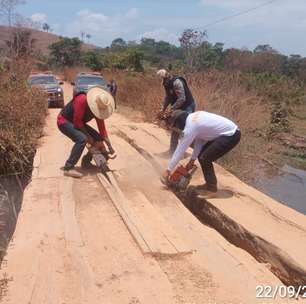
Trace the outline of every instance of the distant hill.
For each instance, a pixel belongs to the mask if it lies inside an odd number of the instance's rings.
[[[28,29],[32,32],[32,36],[36,41],[35,46],[37,50],[39,50],[44,54],[48,54],[49,51],[48,46],[53,43],[58,41],[59,40],[59,36],[54,34],[41,31],[32,29]],[[6,44],[5,41],[9,40],[11,36],[11,31],[13,30],[5,26],[0,26],[0,49],[5,48],[6,48]],[[96,46],[89,44],[83,44],[83,49],[86,50],[94,49],[97,47]]]

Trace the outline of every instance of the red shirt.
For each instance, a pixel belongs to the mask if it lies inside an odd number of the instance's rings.
[[[77,96],[76,96],[73,101],[73,120],[72,122],[75,128],[79,129],[83,128],[87,121],[84,118],[87,106],[87,99],[85,94],[81,94]],[[97,125],[101,136],[106,137],[107,137],[107,131],[105,125],[104,120],[94,117],[96,120]],[[67,119],[60,113],[58,116],[57,121],[57,125],[61,125],[67,122]]]

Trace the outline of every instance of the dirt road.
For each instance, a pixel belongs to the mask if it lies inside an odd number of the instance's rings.
[[[157,155],[166,149],[169,140],[166,132],[153,125],[134,122],[119,114],[114,115],[106,122],[118,157],[110,165],[119,188],[115,192],[112,187],[103,187],[103,180],[97,176],[97,172],[90,172],[81,180],[66,179],[60,169],[73,144],[57,130],[56,123],[57,110],[50,110],[44,136],[36,156],[33,180],[26,191],[22,211],[19,218],[17,228],[1,272],[7,279],[7,291],[2,303],[61,304],[107,303],[112,304],[160,303],[195,304],[281,303],[294,302],[287,299],[268,299],[256,298],[256,285],[282,285],[285,277],[284,268],[288,273],[287,278],[303,282],[306,266],[305,256],[306,232],[305,217],[277,203],[241,182],[221,168],[218,170],[225,193],[233,193],[208,202],[207,209],[211,222],[208,226],[194,216],[173,193],[163,188],[159,181],[159,173],[167,162]],[[72,91],[70,85],[65,85],[66,100],[70,98]],[[304,303],[305,299],[300,298],[298,303]]]

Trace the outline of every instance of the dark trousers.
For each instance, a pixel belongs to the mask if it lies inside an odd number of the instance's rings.
[[[207,185],[216,186],[217,184],[217,180],[214,169],[213,162],[222,157],[231,150],[239,143],[241,136],[240,130],[237,130],[234,135],[230,136],[221,136],[212,141],[211,141],[204,145],[198,158],[203,172],[205,181]]]
[[[65,164],[64,169],[67,170],[71,169],[76,165],[80,158],[82,154],[87,142],[87,138],[85,134],[81,131],[80,130],[75,128],[72,122],[67,122],[63,124],[58,126],[59,130],[65,135],[68,137],[75,143],[71,151],[71,153],[68,159]],[[101,141],[102,139],[101,135],[94,129],[88,125],[84,125],[87,132],[94,140],[95,141]]]
[[[176,132],[172,131],[171,133],[170,144],[170,154],[172,155],[175,151],[177,147],[179,140],[179,138],[180,134]],[[189,106],[185,111],[189,113],[190,114],[194,112],[196,107],[195,104],[193,104]]]

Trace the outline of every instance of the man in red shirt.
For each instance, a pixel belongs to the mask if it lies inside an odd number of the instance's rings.
[[[114,100],[111,94],[99,87],[93,87],[87,93],[80,93],[73,98],[62,110],[59,114],[57,120],[57,124],[60,131],[75,143],[72,149],[69,157],[64,166],[64,175],[78,178],[83,177],[81,173],[75,170],[75,166],[79,160],[87,143],[100,149],[106,151],[103,141],[106,143],[110,154],[114,154],[115,152],[108,137],[108,136],[105,126],[104,120],[111,116],[115,108]],[[96,120],[99,131],[98,132],[86,123],[94,118]],[[90,162],[90,159],[87,155],[86,159]]]

